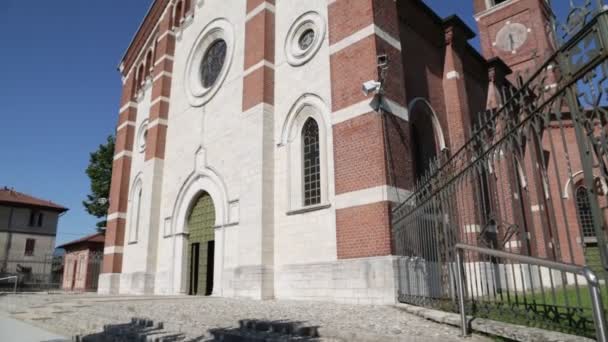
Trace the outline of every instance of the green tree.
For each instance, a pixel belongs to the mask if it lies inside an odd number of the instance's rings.
[[[83,201],[83,205],[88,213],[98,218],[104,218],[96,224],[98,231],[106,226],[106,217],[109,206],[109,199],[114,151],[115,139],[111,134],[107,139],[106,143],[99,145],[98,149],[90,154],[89,166],[86,168],[86,173],[90,179],[90,185],[91,193],[87,195],[87,200]]]

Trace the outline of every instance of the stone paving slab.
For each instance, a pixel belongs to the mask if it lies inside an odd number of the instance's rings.
[[[259,301],[244,299],[175,296],[169,297],[99,296],[87,294],[83,295],[16,295],[0,297],[0,311],[14,312],[16,317],[67,336],[84,335],[102,331],[104,326],[110,324],[123,324],[131,321],[131,317],[144,317],[159,322],[163,322],[168,330],[183,333],[189,340],[203,340],[211,337],[209,331],[216,329],[229,329],[238,328],[241,320],[256,320],[281,321],[306,324],[311,327],[317,327],[321,337],[334,338],[338,341],[423,341],[452,342],[461,341],[482,342],[491,341],[484,337],[476,336],[466,339],[460,337],[458,328],[433,322],[390,306],[349,305],[319,302],[297,301]],[[34,320],[50,316],[52,319]]]
[[[64,336],[58,335],[36,327],[16,319],[0,315],[0,341],[38,342],[66,342],[70,340]]]

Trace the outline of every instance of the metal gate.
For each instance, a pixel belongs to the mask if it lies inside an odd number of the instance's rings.
[[[460,149],[433,162],[427,175],[418,181],[413,194],[392,212],[394,246],[399,259],[399,301],[448,310],[458,310],[455,277],[455,244],[461,243],[577,265],[587,265],[601,277],[602,295],[608,299],[606,287],[608,260],[605,223],[608,212],[608,101],[606,97],[608,84],[608,16],[602,0],[570,1],[571,11],[564,23],[554,22],[554,32],[560,48],[539,67],[526,75],[519,75],[517,84],[501,89],[501,106],[496,110],[479,113],[472,128],[471,139]],[[575,274],[467,251],[464,262],[468,309],[474,315],[527,324],[589,336],[595,336],[586,280]]]

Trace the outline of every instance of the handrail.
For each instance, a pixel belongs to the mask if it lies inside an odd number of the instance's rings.
[[[579,274],[584,276],[583,271],[587,267],[573,264],[558,262],[546,259],[517,254],[486,248],[465,244],[461,243],[457,243],[455,248],[459,249],[466,250],[499,258],[509,259],[531,264],[552,268],[567,272]]]
[[[466,318],[466,313],[464,309],[465,291],[466,287],[464,281],[464,269],[462,251],[468,251],[504,259],[509,259],[520,262],[550,268],[580,275],[584,277],[589,285],[589,289],[592,305],[593,317],[596,331],[597,341],[604,342],[608,342],[608,335],[605,315],[599,285],[599,281],[597,276],[589,267],[566,263],[556,262],[551,260],[517,254],[486,248],[460,243],[455,244],[456,251],[457,281],[457,289],[459,297],[459,305],[461,317],[463,335],[469,335]]]
[[[8,276],[10,277],[0,278],[0,281],[11,279],[14,279],[14,293],[18,292],[17,291],[18,277],[19,276]]]

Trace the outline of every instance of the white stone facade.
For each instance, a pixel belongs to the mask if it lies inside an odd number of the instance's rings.
[[[396,295],[396,260],[391,256],[338,261],[336,242],[336,204],[331,108],[330,49],[327,31],[328,0],[278,1],[271,9],[275,14],[275,57],[273,66],[275,81],[274,105],[261,104],[243,112],[243,79],[251,70],[245,70],[245,33],[247,18],[246,1],[207,0],[195,2],[193,16],[188,17],[177,31],[164,160],[153,158],[147,161],[137,138],[132,155],[126,229],[121,274],[102,274],[99,287],[101,293],[117,292],[123,294],[187,294],[188,215],[193,203],[202,192],[207,192],[213,200],[216,212],[213,295],[262,299],[280,298],[329,300],[352,303],[383,304],[394,303]],[[219,23],[227,35],[228,50],[226,74],[221,76],[220,86],[209,94],[196,93],[190,85],[189,62],[195,60],[201,36]],[[302,205],[301,137],[302,125],[311,116],[319,124],[321,179],[321,204],[306,207]],[[323,32],[312,55],[290,64],[285,45],[289,43],[289,32],[298,19],[311,13]],[[154,124],[147,121],[152,102],[150,86],[145,86],[138,95],[136,129]],[[348,197],[339,207],[371,202],[367,197],[357,201]],[[386,200],[390,195],[383,193],[372,197]],[[141,187],[141,204],[137,193]]]

